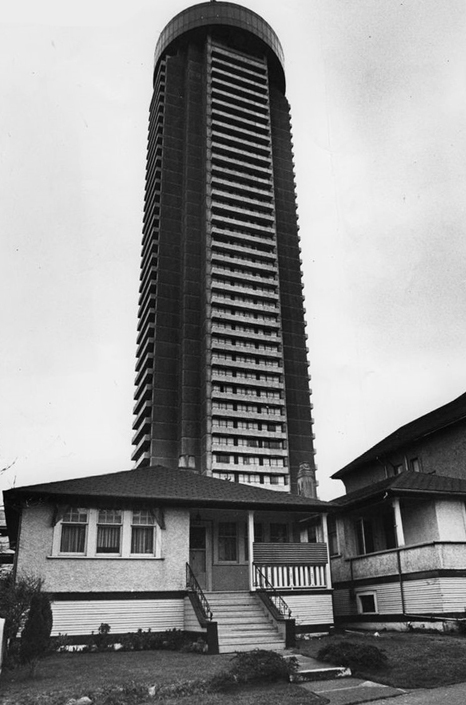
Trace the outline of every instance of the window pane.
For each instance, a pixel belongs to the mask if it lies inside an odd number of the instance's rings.
[[[97,535],[97,544],[96,553],[120,553],[120,526],[98,526]]]
[[[121,510],[100,510],[99,513],[98,524],[121,524],[122,520],[122,514]]]
[[[270,541],[273,543],[288,543],[288,528],[287,524],[281,523],[270,523]]]
[[[131,553],[136,554],[153,554],[154,550],[154,529],[151,527],[132,526]]]
[[[148,526],[154,525],[155,520],[153,514],[148,510],[142,510],[140,511],[133,511],[133,519],[132,523],[139,525],[150,525]]]
[[[65,553],[84,553],[85,548],[86,526],[80,525],[62,525],[60,552]]]
[[[218,548],[218,555],[219,561],[237,561],[236,523],[232,522],[220,522],[219,525]]]

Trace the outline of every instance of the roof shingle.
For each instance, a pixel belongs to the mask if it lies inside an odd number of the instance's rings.
[[[326,511],[331,507],[331,503],[312,498],[295,495],[285,492],[279,492],[213,478],[188,471],[173,470],[160,466],[153,466],[108,474],[33,485],[16,488],[4,492],[6,507],[15,498],[30,496],[65,498],[79,497],[81,501],[85,499],[100,498],[123,500],[153,501],[163,504],[191,506],[250,507],[277,509],[301,509],[305,511]]]

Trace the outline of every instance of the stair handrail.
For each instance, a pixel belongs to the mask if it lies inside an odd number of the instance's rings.
[[[266,592],[271,592],[273,597],[276,602],[274,602],[276,608],[282,617],[290,619],[291,617],[292,611],[286,602],[278,592],[275,587],[268,579],[266,575],[261,568],[254,564],[256,574],[259,573],[260,577],[260,589],[264,583]]]
[[[211,621],[213,617],[213,613],[203,591],[196,578],[189,563],[186,563],[186,588],[194,594],[197,600],[205,619]]]

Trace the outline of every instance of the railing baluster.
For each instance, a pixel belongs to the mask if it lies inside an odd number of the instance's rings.
[[[277,591],[275,587],[268,579],[266,573],[270,570],[276,571],[277,568],[283,568],[283,566],[279,566],[274,569],[268,566],[264,566],[260,567],[255,564],[255,570],[256,576],[259,576],[259,580],[256,579],[256,586],[258,581],[260,585],[263,589],[271,592],[271,600],[280,614],[289,619],[291,618],[291,610],[285,601]]]

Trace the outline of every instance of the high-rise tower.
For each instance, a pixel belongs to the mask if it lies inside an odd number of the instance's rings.
[[[176,15],[161,33],[155,52],[154,90],[150,111],[140,290],[133,459],[137,465],[160,464],[173,468],[185,467],[216,477],[281,490],[298,492],[298,474],[314,487],[314,456],[298,229],[296,209],[289,108],[286,98],[282,48],[275,33],[258,14],[231,2],[203,2]]]

